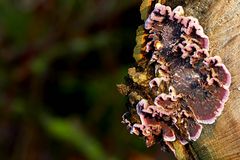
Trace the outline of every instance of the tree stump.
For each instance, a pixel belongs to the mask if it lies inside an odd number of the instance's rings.
[[[232,81],[230,89],[230,96],[228,102],[226,103],[222,114],[213,125],[204,125],[203,132],[198,140],[189,144],[185,149],[188,153],[180,152],[187,155],[183,156],[177,154],[177,159],[192,159],[215,160],[227,160],[240,159],[240,0],[167,0],[166,3],[162,1],[153,1],[153,3],[160,2],[164,3],[172,8],[174,8],[179,5],[183,6],[186,16],[193,16],[197,18],[204,29],[204,32],[209,36],[210,42],[210,56],[219,55],[222,59],[223,63],[227,66],[232,76]],[[145,0],[141,7],[142,19],[144,20],[147,16],[142,14],[147,14],[151,8],[150,4],[151,0]]]
[[[222,57],[223,62],[229,70],[232,76],[232,81],[230,89],[230,96],[228,101],[225,106],[222,116],[219,117],[214,125],[208,125],[204,126],[203,133],[200,138],[197,142],[191,144],[198,158],[206,160],[214,159],[222,159],[226,160],[231,159],[240,159],[240,87],[240,24],[240,0],[213,0],[215,1],[207,0],[198,0],[190,1],[185,2],[186,6],[184,7],[187,15],[192,15],[198,18],[210,40],[210,55],[218,55]]]

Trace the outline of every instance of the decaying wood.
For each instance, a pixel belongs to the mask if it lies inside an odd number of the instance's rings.
[[[229,70],[232,76],[232,81],[230,89],[230,96],[228,101],[225,106],[223,113],[213,125],[205,125],[201,137],[197,141],[190,144],[187,149],[194,155],[194,159],[211,160],[227,160],[240,159],[240,90],[238,89],[240,86],[240,0],[167,0],[165,3],[173,8],[179,5],[183,6],[185,11],[185,15],[192,16],[198,18],[210,40],[210,56],[217,55],[222,57],[223,62]],[[142,16],[142,20],[146,18],[146,16]],[[145,8],[145,14],[148,12]],[[146,4],[148,0],[144,0]],[[143,10],[143,5],[140,9]]]

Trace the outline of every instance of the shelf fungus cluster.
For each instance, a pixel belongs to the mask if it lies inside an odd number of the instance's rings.
[[[158,2],[145,22],[144,29],[142,29],[144,42],[143,41],[140,55],[135,66],[129,69],[125,84],[118,85],[119,91],[128,97],[128,112],[123,115],[123,121],[128,127],[131,133],[145,138],[148,147],[157,142],[168,145],[172,150],[171,142],[178,140],[184,145],[191,141],[196,141],[199,137],[203,128],[202,124],[210,124],[214,123],[217,117],[221,114],[229,95],[229,88],[231,81],[231,75],[219,56],[210,57],[208,52],[209,48],[209,43],[208,36],[204,34],[203,28],[195,17],[185,17],[183,8],[179,6],[172,10],[169,6],[162,5]]]

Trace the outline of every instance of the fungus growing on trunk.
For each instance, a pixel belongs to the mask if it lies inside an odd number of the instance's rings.
[[[203,29],[196,18],[184,16],[183,8],[180,5],[173,10],[169,7],[157,3],[145,22],[145,28],[144,33],[145,41],[144,52],[134,68],[129,69],[129,74],[123,87],[128,89],[125,93],[129,98],[129,111],[123,117],[123,123],[127,123],[131,133],[140,136],[145,137],[147,146],[151,146],[156,142],[166,143],[172,150],[170,142],[178,140],[184,145],[190,141],[196,141],[199,137],[203,128],[201,124],[210,124],[214,123],[217,117],[221,114],[229,95],[229,89],[231,81],[231,75],[219,56],[210,57],[208,53],[209,47],[209,43],[208,36],[204,34]]]

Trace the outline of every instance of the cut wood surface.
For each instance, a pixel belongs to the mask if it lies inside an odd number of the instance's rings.
[[[197,18],[204,29],[204,32],[209,36],[210,42],[210,55],[213,56],[217,55],[221,57],[223,62],[231,73],[232,77],[232,81],[230,89],[230,97],[226,104],[222,114],[213,125],[205,125],[202,133],[200,137],[197,141],[190,144],[189,152],[194,152],[194,159],[209,160],[231,160],[240,159],[240,0],[167,0],[165,4],[173,8],[179,5],[183,6],[186,16],[192,16]],[[141,13],[144,14],[148,9],[144,8],[142,4],[141,8]],[[143,20],[148,16],[142,15]],[[144,0],[147,5],[147,1],[152,1],[150,0]]]
[[[229,70],[232,76],[232,81],[230,89],[230,96],[228,101],[226,104],[222,114],[213,125],[204,125],[203,133],[199,139],[191,144],[198,158],[198,159],[209,160],[213,159],[216,160],[227,160],[240,159],[240,87],[240,17],[240,0],[194,0],[178,1],[178,2],[169,0],[166,4],[172,7],[179,5],[183,5],[186,15],[198,18],[210,40],[210,56],[217,55],[222,56],[222,60]]]

